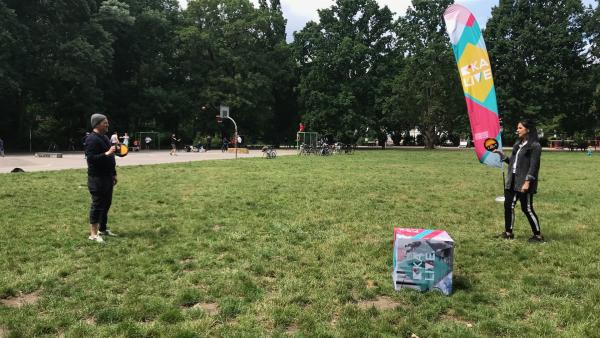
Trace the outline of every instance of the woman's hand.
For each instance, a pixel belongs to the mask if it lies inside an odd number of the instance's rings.
[[[521,189],[522,192],[527,192],[529,191],[530,183],[529,181],[525,181]]]
[[[502,151],[498,149],[494,150],[493,152],[499,155],[502,162],[503,161],[504,161],[506,157],[506,156],[503,151]]]

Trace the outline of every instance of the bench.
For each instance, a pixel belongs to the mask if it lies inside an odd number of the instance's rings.
[[[52,158],[62,158],[63,156],[63,154],[62,153],[50,152],[38,152],[33,156],[37,157]]]

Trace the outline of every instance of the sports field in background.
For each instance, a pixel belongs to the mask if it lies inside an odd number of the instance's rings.
[[[581,153],[542,153],[539,191],[534,200],[547,244],[527,244],[531,230],[519,209],[513,242],[490,238],[503,229],[503,208],[493,198],[501,193],[501,172],[478,164],[472,151],[390,151],[365,151],[330,157],[283,157],[272,160],[258,158],[120,168],[109,223],[119,238],[108,238],[104,245],[88,241],[87,213],[90,201],[85,170],[0,175],[0,336],[133,337],[269,336],[344,337],[348,336],[431,337],[591,337],[600,333],[600,264],[597,256],[600,245],[600,153],[590,158]],[[393,226],[446,229],[455,240],[454,293],[450,298],[437,293],[420,293],[411,290],[393,291],[391,279]]]

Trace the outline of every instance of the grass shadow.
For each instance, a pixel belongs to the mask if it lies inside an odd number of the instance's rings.
[[[468,291],[472,289],[473,285],[472,279],[460,274],[453,276],[453,287],[454,291]]]

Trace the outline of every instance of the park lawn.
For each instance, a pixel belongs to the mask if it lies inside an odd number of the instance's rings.
[[[493,197],[502,193],[500,171],[478,164],[472,151],[406,151],[388,150],[327,157],[281,157],[274,160],[250,159],[120,168],[110,216],[111,229],[120,234],[103,245],[87,241],[87,213],[90,201],[84,170],[0,175],[0,336],[134,337],[257,336],[345,336],[436,337],[591,337],[600,333],[600,265],[598,257],[600,213],[600,156],[587,157],[582,153],[542,153],[541,182],[535,203],[547,244],[527,244],[531,229],[519,209],[513,242],[491,238],[503,229],[503,208]],[[394,292],[391,279],[392,255],[392,231],[394,226],[446,229],[455,240],[454,293],[450,296],[406,290]]]

